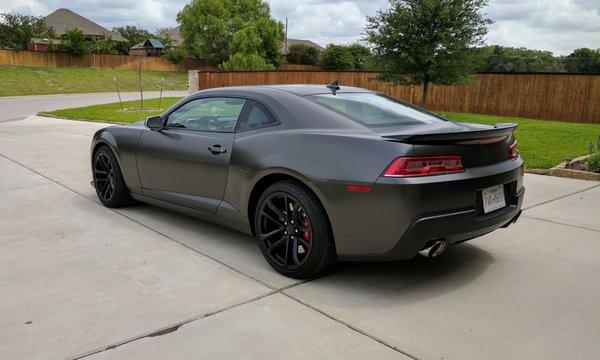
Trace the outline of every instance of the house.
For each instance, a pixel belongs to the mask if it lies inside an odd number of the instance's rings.
[[[128,41],[117,33],[111,31],[68,9],[61,8],[44,17],[46,24],[53,28],[57,36],[65,34],[66,30],[69,29],[76,28],[82,31],[85,37],[89,39],[100,38],[109,38],[116,41]],[[29,50],[36,51],[46,51],[49,39],[32,39],[28,47]]]
[[[141,56],[139,55],[154,56],[162,56],[165,47],[159,39],[148,39],[135,45],[130,49],[130,55],[134,55]]]
[[[166,31],[161,34],[167,37],[171,40],[171,46],[176,47],[177,47],[183,44],[183,39],[180,32],[180,26],[176,27]]]
[[[292,45],[296,45],[300,44],[305,45],[312,47],[316,49],[320,52],[324,50],[324,47],[321,46],[313,42],[314,41],[307,40],[288,38],[287,41],[284,40],[280,47],[280,50],[282,54],[286,55],[289,49]]]

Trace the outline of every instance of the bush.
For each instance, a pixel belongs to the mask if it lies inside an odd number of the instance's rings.
[[[274,66],[270,64],[263,58],[256,54],[252,54],[236,53],[237,54],[230,55],[227,61],[219,65],[220,70],[227,71],[245,71],[268,70],[273,70]]]
[[[316,65],[319,57],[319,51],[315,48],[311,46],[303,44],[293,44],[288,49],[288,53],[286,56],[288,62],[293,64]]]
[[[588,157],[587,162],[587,167],[588,171],[596,173],[600,173],[600,152],[598,152]]]
[[[165,51],[165,58],[169,61],[174,64],[178,64],[185,58],[187,54],[185,50],[181,48],[173,48]]]
[[[63,45],[67,51],[74,55],[81,56],[89,52],[89,47],[84,35],[82,31],[76,28],[68,28],[62,36]]]
[[[328,70],[353,70],[355,65],[354,62],[354,57],[351,51],[348,46],[330,44],[323,52],[321,58],[323,67]]]

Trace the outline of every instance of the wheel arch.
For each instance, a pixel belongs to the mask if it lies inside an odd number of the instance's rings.
[[[320,206],[324,212],[325,217],[331,227],[331,220],[328,213],[326,204],[323,199],[318,190],[311,186],[299,176],[288,172],[278,171],[264,175],[255,182],[250,194],[248,201],[248,206],[247,211],[250,228],[253,235],[256,235],[255,224],[256,207],[257,207],[260,197],[269,186],[280,181],[291,181],[296,183],[315,196],[318,202],[318,206]]]

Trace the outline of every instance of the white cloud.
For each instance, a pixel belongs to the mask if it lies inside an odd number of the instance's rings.
[[[579,47],[600,48],[600,0],[491,0],[486,12],[495,22],[490,28],[487,43],[507,46],[524,47],[550,50],[558,54],[566,54]],[[289,37],[309,39],[324,45],[330,43],[349,43],[360,39],[364,30],[366,16],[375,14],[377,10],[388,6],[387,0],[268,0],[271,5],[273,17],[283,22],[287,16],[289,23]],[[134,25],[153,30],[160,27],[176,25],[176,14],[190,0],[0,0],[0,11],[14,11],[36,15],[45,15],[59,7],[66,7],[108,28],[124,25]]]

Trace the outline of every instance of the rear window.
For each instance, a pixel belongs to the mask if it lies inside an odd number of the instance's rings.
[[[331,94],[320,94],[307,96],[307,98],[320,105],[345,116],[364,125],[373,127],[430,123],[443,123],[444,120],[428,113],[414,108],[399,101],[381,94],[371,93],[339,93],[335,95]]]

